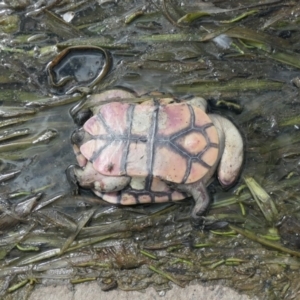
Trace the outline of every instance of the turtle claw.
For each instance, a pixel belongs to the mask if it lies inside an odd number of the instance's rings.
[[[201,216],[197,218],[196,218],[192,216],[191,221],[192,226],[196,229],[207,230],[212,230],[223,229],[227,227],[228,226],[228,222],[226,221],[220,221],[213,219],[209,217]]]
[[[75,165],[70,165],[66,170],[66,176],[71,188],[72,193],[75,195],[77,195],[79,191],[78,185],[77,183],[77,179],[74,170],[74,168],[79,167]]]
[[[193,209],[192,208],[191,217],[191,222],[194,227],[199,228],[199,227],[204,225],[205,221],[205,216],[203,216],[203,214],[205,211],[206,207],[205,206],[202,210],[202,204],[200,210],[199,208],[199,204],[195,203],[195,205]]]
[[[203,227],[205,219],[205,217],[204,216],[200,216],[196,217],[192,215],[191,219],[191,223],[193,227],[198,229],[199,227]]]

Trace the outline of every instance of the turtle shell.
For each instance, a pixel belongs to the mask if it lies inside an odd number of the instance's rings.
[[[185,103],[179,103],[164,105],[153,104],[145,105],[114,102],[101,106],[98,113],[88,120],[83,127],[92,137],[80,147],[80,152],[92,163],[94,168],[103,175],[114,176],[127,175],[133,177],[147,177],[152,176],[175,183],[192,183],[201,179],[216,162],[218,158],[219,144],[217,131],[208,115],[198,107]]]

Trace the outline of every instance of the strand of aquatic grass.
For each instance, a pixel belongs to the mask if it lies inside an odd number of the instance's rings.
[[[72,279],[69,281],[73,284],[76,284],[90,281],[94,281],[98,278],[96,277],[87,277],[85,278]]]
[[[258,10],[251,10],[247,11],[231,19],[227,20],[220,21],[220,23],[226,23],[224,24],[234,23],[239,21],[251,15],[255,14],[259,12]]]
[[[0,260],[4,259],[7,255],[18,243],[22,242],[35,226],[35,224],[31,224],[31,225],[27,227],[24,230],[24,228],[18,232],[17,233],[13,232],[7,236],[0,238],[0,246],[1,244],[0,253]],[[0,269],[0,274],[1,272],[1,267]]]
[[[0,132],[0,142],[5,141],[11,139],[22,137],[31,133],[30,129],[26,128],[22,129],[12,130],[7,130]]]
[[[275,82],[270,80],[250,79],[236,79],[226,82],[217,82],[213,81],[209,82],[198,82],[191,84],[190,83],[186,84],[182,84],[178,83],[172,85],[175,92],[186,93],[215,93],[216,90],[220,93],[225,92],[231,92],[236,91],[240,92],[241,90],[246,91],[252,90],[259,91],[281,90],[285,83],[279,82]]]
[[[4,152],[20,150],[26,148],[27,148],[35,144],[43,143],[47,143],[58,135],[57,131],[53,129],[47,129],[35,136],[26,138],[27,139],[22,139],[16,142],[14,142],[3,144],[0,145],[0,152]]]
[[[143,35],[139,37],[135,37],[135,40],[146,42],[205,42],[210,40],[221,34],[225,34],[230,37],[239,39],[247,41],[259,42],[265,44],[265,43],[286,49],[289,43],[279,38],[271,36],[265,33],[256,31],[248,28],[229,25],[231,26],[214,27],[210,28],[206,27],[210,32],[208,34],[206,30],[200,30],[196,33],[183,33],[169,34],[147,35]]]
[[[46,206],[66,196],[66,194],[64,193],[60,193],[62,194],[59,194],[47,200],[40,202],[39,203],[33,210],[34,211],[32,212],[37,211]],[[39,191],[53,186],[53,184],[49,184],[48,186],[40,188],[36,190],[40,190]]]
[[[248,191],[244,191],[241,195],[235,195],[229,194],[226,198],[226,199],[216,202],[212,203],[211,207],[214,208],[226,207],[230,205],[241,203],[243,203],[248,200],[252,198],[252,194]],[[266,184],[265,186],[265,190],[270,193],[273,192],[288,188],[294,187],[294,186],[299,184],[299,177],[295,177],[293,178],[285,179],[276,183],[276,185],[272,184]]]
[[[54,14],[48,10],[44,10],[44,19],[46,27],[55,34],[65,39],[68,38],[73,38],[82,36],[82,33],[75,27],[71,24],[66,22],[61,18]]]
[[[84,8],[89,7],[91,7],[88,5],[93,5],[92,3],[95,1],[91,0],[82,0],[80,1],[74,1],[76,2],[71,1],[67,1],[64,3],[59,3],[59,5],[56,5],[54,8],[55,13],[61,15],[67,12],[71,11],[75,13],[78,12],[82,11]],[[103,3],[102,1],[100,4]],[[88,19],[89,21],[89,18]]]
[[[184,24],[181,24],[175,21],[182,16],[182,11],[178,12],[178,7],[169,1],[168,2],[169,9],[168,10],[167,4],[167,0],[162,0],[162,9],[157,6],[156,6],[158,9],[164,16],[173,26],[182,28],[186,28],[189,27]],[[172,9],[172,13],[170,12]]]
[[[201,34],[203,35],[197,34],[182,33],[170,34],[166,34],[148,35],[136,37],[134,38],[141,42],[156,42],[154,43],[163,42],[197,42],[206,41],[207,39],[207,32],[203,33]],[[223,28],[222,32],[226,31]]]
[[[37,110],[35,109],[31,109],[22,107],[4,106],[0,106],[0,117],[4,118],[19,117],[28,115],[32,115],[37,113]]]
[[[105,237],[101,237],[89,238],[77,241],[74,241],[71,245],[66,251],[66,252],[70,252],[80,248],[101,242],[107,239],[124,239],[132,237],[132,233],[130,231],[119,233],[117,233],[112,234]]]
[[[236,232],[232,231],[232,230],[227,232],[221,231],[210,230],[210,232],[216,235],[227,236],[228,236],[232,237],[236,235]]]
[[[165,72],[169,72],[174,75],[182,74],[186,73],[187,74],[191,72],[195,72],[201,70],[207,70],[208,66],[206,62],[202,61],[198,62],[190,62],[168,61],[154,61],[150,59],[148,60],[144,60],[143,62],[137,61],[130,63],[127,64],[128,68],[137,72],[142,68],[148,70],[152,70]]]
[[[144,11],[141,9],[135,9],[135,11],[130,13],[131,14],[126,15],[125,18],[124,23],[127,25],[131,23],[138,18],[144,15]]]
[[[149,216],[144,216],[140,218],[136,219],[132,219],[119,221],[116,221],[110,224],[98,225],[87,227],[82,228],[81,232],[80,232],[78,237],[81,238],[90,237],[96,235],[110,234],[118,232],[135,231],[140,231],[145,228],[151,227],[155,224],[159,224],[164,225],[170,222],[169,218],[165,218],[166,214],[171,214],[176,210],[176,206],[172,205],[162,209]]]
[[[119,239],[126,238],[130,237],[131,233],[114,233],[116,234],[111,234],[94,238],[92,238],[80,241],[76,241],[70,245],[70,247],[66,249],[62,255],[69,253],[84,247],[90,246],[97,243],[102,242],[108,239]],[[16,266],[22,266],[30,264],[36,263],[43,260],[53,258],[57,259],[61,254],[61,249],[63,248],[55,248],[53,249],[47,250],[42,252],[23,259],[18,262]],[[7,270],[3,271],[3,273],[0,269],[0,276],[5,276]],[[42,265],[48,264],[50,269],[52,264],[50,260]]]
[[[209,270],[210,269],[214,269],[221,265],[235,266],[240,265],[243,263],[246,263],[250,261],[242,259],[232,257],[232,258],[223,259],[215,261],[208,260],[208,261],[203,260],[201,263],[202,266],[207,266]]]
[[[0,241],[0,246],[3,247],[4,247],[11,244],[15,245],[21,242],[31,231],[35,226],[35,224],[32,224],[26,227],[24,225],[18,232],[10,231],[6,232],[5,234],[1,236]]]
[[[211,15],[207,12],[203,11],[198,11],[194,12],[188,13],[183,16],[179,19],[178,18],[177,23],[192,23],[194,21],[203,17],[209,16]]]
[[[183,283],[179,281],[168,273],[161,270],[157,268],[152,265],[149,265],[148,268],[152,271],[159,274],[160,275],[164,277],[178,285],[178,286],[182,287],[186,286]]]
[[[246,41],[247,44],[264,51],[266,56],[272,59],[291,66],[296,68],[300,68],[300,55],[294,52],[289,51],[285,51],[281,49],[277,50],[273,50],[267,43],[260,42]]]
[[[77,228],[76,220],[72,218],[64,213],[59,211],[59,210],[52,208],[48,209],[44,209],[38,212],[38,215],[46,219],[48,223],[52,225],[55,228],[61,228],[66,232],[75,232]],[[57,199],[53,200],[56,201],[56,200]]]
[[[181,258],[178,258],[176,259],[170,263],[171,265],[174,264],[181,263],[186,264],[190,266],[193,266],[193,262],[189,260]]]
[[[149,42],[182,42],[186,41],[191,42],[204,42],[210,40],[214,38],[222,33],[226,33],[230,37],[239,39],[249,44],[253,43],[252,44],[255,48],[266,51],[268,57],[275,60],[294,67],[300,68],[300,57],[297,53],[285,51],[290,46],[284,41],[282,39],[278,39],[265,34],[266,33],[258,33],[252,30],[247,28],[230,27],[227,29],[221,29],[223,30],[218,29],[208,34],[202,32],[198,34],[185,33],[171,34],[164,34],[148,36],[142,36],[138,38],[140,41]],[[270,50],[275,44],[278,49],[275,51]]]
[[[105,37],[101,37],[97,38],[93,37],[84,37],[80,38],[77,38],[71,39],[64,41],[62,41],[56,45],[59,51],[60,51],[68,47],[75,46],[79,45],[78,44],[82,45],[91,46],[95,46],[107,49],[114,50],[127,50],[133,48],[131,44],[127,43],[118,43],[113,40],[113,39]]]
[[[279,127],[292,126],[296,125],[300,123],[300,116],[297,114],[296,116],[285,118],[281,120],[279,120],[278,125]]]
[[[169,221],[163,216],[160,216],[160,214],[165,213],[170,209],[164,210],[156,213],[155,212],[156,216],[146,217],[138,220],[128,220],[112,223],[114,224],[83,228],[80,232],[78,237],[80,241],[74,241],[71,245],[66,251],[70,251],[76,248],[80,248],[86,245],[92,244],[97,242],[100,234],[100,236],[110,234],[115,234],[124,233],[124,237],[128,235],[127,233],[131,231],[139,231],[143,228],[153,226],[154,222],[157,224],[159,223],[164,224]],[[33,235],[29,240],[24,241],[23,244],[38,244],[38,238]],[[48,200],[51,202],[44,201],[49,204],[58,199],[63,195],[59,195]],[[58,240],[51,246],[59,246],[62,240]],[[47,244],[47,238],[45,242],[43,237],[41,243]],[[170,206],[171,210],[175,210],[175,206]],[[96,238],[90,238],[95,234]],[[68,222],[64,222],[67,223],[63,226],[68,226]],[[38,208],[40,208],[46,205],[46,204]],[[43,210],[41,213],[43,214]],[[51,239],[51,237],[48,238]]]
[[[14,48],[1,45],[0,44],[0,49],[2,52],[13,53],[16,55],[14,56],[19,56],[24,58],[24,56],[28,56],[28,58],[37,56],[36,55],[36,52],[33,50],[26,50],[18,48]],[[50,45],[52,46],[46,46],[39,48],[40,58],[41,61],[45,60],[47,60],[45,63],[52,57],[56,54],[57,54],[57,47],[54,45]],[[21,93],[25,93],[27,92],[21,91]],[[15,94],[18,91],[14,91]],[[0,94],[4,94],[2,93],[0,93]]]
[[[46,190],[54,186],[54,182],[53,184],[49,184],[44,186],[42,186],[33,190],[20,190],[12,192],[8,194],[7,193],[7,198],[10,199],[17,198],[17,197],[33,195]]]
[[[300,257],[300,252],[292,250],[283,246],[278,243],[275,243],[263,238],[262,238],[258,236],[254,233],[248,230],[244,230],[240,228],[233,225],[229,225],[229,229],[230,228],[240,234],[251,240],[259,243],[263,245],[279,251],[285,253],[298,257]]]
[[[215,208],[226,207],[230,205],[236,204],[243,203],[248,200],[251,199],[251,193],[249,192],[244,192],[244,193],[238,196],[231,194],[227,195],[226,198],[226,199],[220,201],[214,202],[211,205],[212,208]]]
[[[78,221],[76,230],[68,237],[59,254],[59,255],[63,254],[70,245],[74,240],[81,230],[85,225],[91,218],[95,211],[95,209],[90,209],[92,210],[83,213]]]
[[[203,17],[207,16],[211,16],[211,14],[205,11],[195,11],[197,12],[192,12],[188,13],[182,17],[176,22],[181,23],[191,23],[196,20]],[[249,10],[231,19],[227,20],[220,21],[220,23],[228,24],[237,22],[245,18],[258,12],[258,10]]]
[[[178,239],[169,240],[162,242],[158,242],[150,244],[144,245],[143,248],[149,250],[159,250],[169,248],[169,247],[180,246],[184,244],[185,244],[185,240],[181,238],[176,238]]]
[[[148,251],[144,250],[140,250],[140,252],[143,256],[144,255],[149,258],[156,260],[158,259],[158,257]]]
[[[43,248],[47,249],[56,248],[61,248],[65,241],[66,240],[65,235],[62,230],[58,230],[56,227],[54,231],[50,230],[46,232],[37,229],[36,231],[29,232],[25,239],[21,242],[20,242],[22,246],[27,247],[40,247],[40,245],[43,245]],[[6,244],[10,244],[11,240],[12,239],[7,239]],[[33,217],[31,218],[34,219],[38,219],[38,216],[37,218]],[[55,232],[55,231],[59,231],[59,233]],[[5,244],[5,241],[2,242]]]
[[[192,246],[195,248],[201,248],[212,247],[213,245],[214,244],[204,243],[198,243],[200,244],[197,243]]]
[[[2,205],[1,209],[2,213],[0,220],[0,227],[1,231],[11,227],[15,225],[20,222],[24,221],[24,218],[29,215],[32,209],[38,200],[39,200],[43,194],[39,193],[31,197],[12,206],[13,205]]]
[[[20,174],[21,170],[15,170],[17,171],[12,171],[5,173],[0,173],[0,183],[1,183],[8,180],[13,178],[17,176],[16,175]]]
[[[289,183],[290,182],[286,182],[285,185]],[[129,223],[128,226],[130,227]],[[117,225],[117,227],[118,227],[118,226]],[[122,226],[121,227],[122,229]],[[93,229],[94,231],[94,228]]]
[[[107,269],[112,268],[112,264],[110,263],[100,262],[102,261],[91,260],[91,261],[83,262],[79,262],[77,263],[75,262],[74,261],[73,266],[80,267],[98,267],[105,268]]]
[[[76,102],[82,99],[84,95],[79,93],[75,93],[77,94],[71,95],[57,96],[49,98],[41,98],[37,100],[30,100],[26,101],[26,107],[53,107],[60,106]]]
[[[257,204],[268,222],[274,222],[277,220],[278,216],[278,212],[275,205],[273,201],[266,191],[256,182],[254,178],[248,176],[244,176],[244,180],[248,187]]]
[[[28,283],[33,284],[33,280],[32,280],[28,278],[26,279],[25,279],[14,285],[10,287],[9,287],[7,291],[10,293],[11,293],[24,286]]]
[[[11,125],[20,124],[24,122],[28,121],[32,119],[32,116],[28,117],[25,117],[15,118],[0,120],[0,128],[9,126]]]
[[[258,149],[261,154],[265,154],[275,150],[287,148],[285,147],[290,146],[296,144],[300,142],[300,135],[298,131],[294,131],[296,132],[291,132],[287,135],[283,135],[280,139],[276,139],[270,143],[265,144],[261,144],[259,148]]]
[[[279,256],[281,257],[277,257],[266,259],[263,260],[262,264],[274,264],[285,265],[297,267],[299,268],[300,267],[300,263],[299,259],[295,258],[296,257],[284,256]]]
[[[23,252],[36,252],[40,250],[40,248],[39,247],[31,246],[26,246],[24,247],[18,244],[17,243],[16,248],[19,250]]]

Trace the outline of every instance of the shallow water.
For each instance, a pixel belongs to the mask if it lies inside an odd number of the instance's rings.
[[[46,203],[35,212],[10,219],[10,226],[1,227],[1,264],[0,277],[10,287],[27,277],[28,271],[19,267],[34,265],[33,277],[39,278],[42,283],[55,277],[51,272],[68,273],[64,278],[66,282],[78,277],[74,270],[80,270],[82,279],[94,275],[100,283],[110,277],[121,289],[141,289],[151,284],[158,290],[167,289],[170,280],[181,286],[194,279],[209,280],[228,278],[223,284],[270,299],[282,296],[289,300],[298,290],[299,255],[260,245],[261,241],[233,232],[229,225],[249,230],[259,237],[270,235],[270,228],[276,232],[274,239],[281,245],[299,253],[299,154],[300,135],[299,100],[299,28],[297,28],[299,4],[289,1],[273,1],[257,6],[255,1],[238,2],[244,6],[258,11],[234,23],[220,23],[242,14],[248,9],[238,10],[234,1],[204,3],[159,1],[140,3],[129,1],[88,1],[78,6],[73,4],[49,7],[50,13],[42,11],[38,15],[29,0],[23,7],[6,8],[21,19],[14,32],[2,32],[0,108],[22,107],[22,112],[33,108],[37,110],[36,114],[20,116],[22,123],[0,128],[0,135],[7,130],[31,129],[29,135],[0,142],[1,174],[21,170],[13,179],[2,181],[0,190],[2,218],[14,210],[16,205],[39,192],[43,193],[38,203]],[[113,87],[121,87],[135,91],[137,96],[148,97],[150,92],[161,92],[183,100],[195,95],[206,97],[209,103],[208,111],[224,115],[235,123],[242,133],[245,144],[245,161],[241,177],[236,186],[224,192],[216,179],[208,189],[214,202],[208,212],[205,231],[192,228],[189,218],[192,201],[187,200],[175,205],[170,204],[138,206],[125,208],[108,205],[88,191],[83,191],[75,197],[65,175],[66,168],[76,161],[70,143],[70,135],[77,126],[70,117],[70,109],[82,99]],[[93,87],[71,91],[67,104],[47,105],[65,95],[67,89],[51,87],[47,77],[46,66],[58,53],[55,44],[59,49],[78,44],[100,46],[110,51],[112,59],[111,70],[102,81]],[[251,176],[270,194],[279,212],[269,223],[246,187],[237,198],[234,194],[235,188],[244,185],[243,176]],[[175,22],[187,12],[204,10],[211,14],[188,24]],[[49,129],[56,134],[50,141],[32,144],[36,136]],[[75,16],[70,25],[57,21],[53,15],[61,16],[67,11],[75,11]],[[17,249],[15,243],[25,247],[38,247],[35,253]],[[41,258],[36,256],[56,249],[63,250]],[[0,117],[0,126],[4,120],[14,120],[10,117]],[[170,275],[158,275],[155,268]],[[40,33],[32,42],[27,38]],[[130,23],[127,19],[135,14],[136,18]],[[14,273],[18,275],[11,279],[5,276]],[[268,281],[268,293],[265,297],[266,285]]]

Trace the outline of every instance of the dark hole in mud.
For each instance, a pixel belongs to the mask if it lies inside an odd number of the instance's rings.
[[[53,81],[57,84],[59,82],[64,78],[69,77],[70,79],[74,79],[78,83],[85,83],[94,80],[102,69],[105,61],[105,58],[102,52],[97,50],[92,49],[86,50],[73,49],[59,61],[57,65],[52,68],[52,71],[54,79]]]

